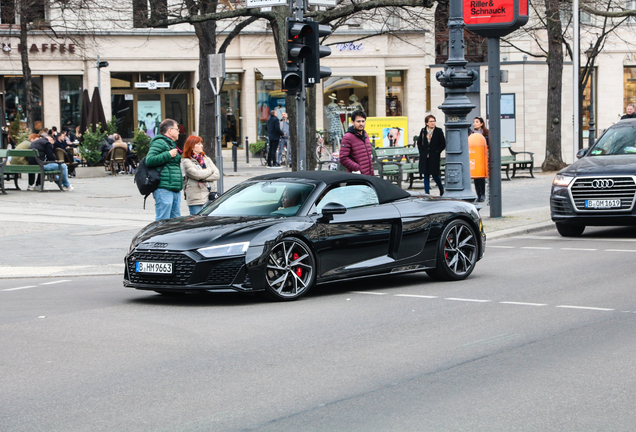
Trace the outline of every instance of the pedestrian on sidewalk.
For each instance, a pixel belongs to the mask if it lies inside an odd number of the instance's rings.
[[[267,160],[267,168],[280,168],[280,166],[276,160],[277,150],[278,152],[279,141],[282,134],[279,121],[277,117],[276,110],[272,110],[270,113],[270,116],[266,123],[266,129],[268,134],[269,142],[269,148]]]
[[[181,202],[180,193],[183,188],[183,178],[180,165],[181,157],[177,148],[176,144],[179,134],[179,127],[176,121],[170,119],[166,119],[159,124],[159,134],[154,136],[151,141],[148,153],[146,157],[146,164],[149,168],[153,167],[160,171],[160,181],[158,189],[153,192],[153,196],[155,203],[156,220],[175,218],[180,216],[180,206]]]
[[[201,137],[192,135],[186,139],[184,146],[183,156],[181,160],[181,167],[184,177],[184,194],[191,215],[197,214],[208,200],[211,192],[216,192],[217,188],[216,181],[220,178],[220,174],[217,168],[209,157],[204,154],[203,147],[203,141]]]
[[[488,148],[489,142],[489,132],[485,125],[483,118],[479,117],[475,117],[473,124],[473,133],[479,133],[483,135],[486,140],[486,144]],[[474,181],[475,189],[477,197],[477,202],[484,202],[486,198],[486,182],[485,178],[475,178]]]
[[[282,155],[285,147],[288,143],[289,137],[289,128],[288,115],[285,111],[281,115],[282,118],[280,122],[280,127],[282,134],[279,144],[278,148],[277,159],[277,163],[280,167],[282,160]],[[288,160],[289,158],[289,150],[288,152]]]
[[[426,126],[421,129],[417,142],[418,149],[420,154],[419,163],[419,172],[422,176],[423,174],[425,193],[430,194],[430,177],[432,176],[438,187],[440,192],[441,197],[444,193],[444,188],[441,179],[440,161],[442,152],[445,148],[445,138],[442,130],[436,126],[436,118],[432,115],[428,115],[425,119]]]
[[[624,119],[636,118],[636,115],[633,103],[629,103],[626,107],[626,114],[621,117],[621,120]]]
[[[373,176],[374,174],[373,166],[372,149],[369,137],[365,130],[366,118],[364,111],[356,110],[350,115],[353,123],[349,128],[342,139],[339,157],[339,162],[350,172]]]

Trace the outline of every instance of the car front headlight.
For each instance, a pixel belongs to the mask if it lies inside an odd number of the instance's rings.
[[[574,179],[574,177],[565,175],[557,174],[554,180],[553,181],[553,185],[555,186],[566,187],[570,185],[570,184]]]
[[[243,254],[247,251],[249,246],[250,242],[241,242],[237,243],[227,244],[203,248],[197,250],[202,256],[209,258],[238,255]]]

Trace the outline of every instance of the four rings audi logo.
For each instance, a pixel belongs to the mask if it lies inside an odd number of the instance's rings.
[[[612,188],[614,185],[614,180],[610,179],[597,179],[592,181],[592,187],[596,189],[603,189]]]

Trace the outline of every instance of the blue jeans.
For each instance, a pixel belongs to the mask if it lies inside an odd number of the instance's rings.
[[[54,171],[60,169],[62,173],[62,186],[69,187],[70,185],[68,178],[68,172],[67,165],[65,164],[58,165],[57,163],[48,163],[43,166],[45,172],[46,171]],[[55,178],[59,180],[59,176],[55,176],[57,177]]]
[[[155,220],[160,220],[174,218],[180,216],[180,209],[181,199],[180,192],[175,192],[165,189],[159,188],[152,193],[155,200],[155,208],[156,216]]]
[[[285,138],[281,138],[279,142],[278,150],[277,155],[277,162],[280,166],[284,147],[287,143],[287,139]]]
[[[430,177],[432,176],[440,191],[440,197],[444,192],[444,188],[441,179],[439,175],[434,175],[430,174],[428,168],[427,163],[425,163],[423,167],[423,173],[425,193],[428,194],[430,193]]]
[[[194,215],[198,213],[203,207],[203,205],[191,205],[193,206],[189,206],[190,215]]]

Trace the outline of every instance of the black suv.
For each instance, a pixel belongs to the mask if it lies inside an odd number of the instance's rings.
[[[563,236],[578,236],[582,234],[586,226],[615,226],[636,225],[636,213],[634,208],[636,189],[636,119],[628,119],[619,122],[608,129],[591,148],[582,150],[577,155],[579,160],[558,172],[553,182],[550,201],[552,219],[556,224],[558,232]]]

